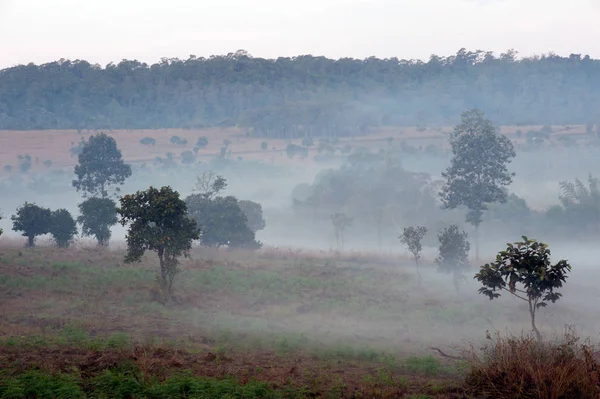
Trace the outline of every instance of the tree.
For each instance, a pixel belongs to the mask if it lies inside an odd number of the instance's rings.
[[[49,232],[53,237],[56,243],[59,248],[68,248],[77,232],[76,222],[69,211],[65,209],[59,209],[52,212],[50,222]]]
[[[31,169],[32,163],[31,156],[28,154],[24,155],[18,155],[19,164],[19,168],[22,173],[26,173],[27,172]]]
[[[207,147],[209,142],[208,141],[207,137],[203,136],[203,137],[198,138],[195,146],[199,148],[203,148]]]
[[[126,236],[127,244],[127,252],[125,258],[126,263],[139,262],[147,249],[156,252],[159,257],[161,286],[164,294],[172,298],[172,287],[174,278],[178,270],[178,259],[182,254],[187,256],[193,241],[199,239],[199,231],[194,220],[188,218],[186,203],[180,199],[179,193],[167,185],[159,189],[151,187],[144,191],[139,191],[131,195],[126,195],[120,199],[120,208],[116,211],[120,216],[120,222],[123,226],[130,225]]]
[[[127,178],[131,176],[132,173],[130,165],[124,164],[121,152],[117,147],[117,144],[114,138],[110,137],[104,133],[90,136],[89,141],[85,142],[81,152],[78,157],[78,165],[75,166],[75,173],[78,179],[73,181],[73,185],[77,191],[83,191],[85,198],[87,195],[105,198],[109,197],[109,189],[116,185],[122,185]]]
[[[346,228],[352,225],[353,219],[348,217],[345,213],[336,213],[330,216],[330,217],[335,230],[335,235],[338,249],[342,250],[344,247],[344,237]]]
[[[148,146],[155,146],[156,144],[156,139],[149,137],[145,137],[139,141],[140,143],[140,144]]]
[[[82,225],[82,236],[95,236],[99,246],[104,247],[108,246],[111,235],[110,227],[118,223],[116,211],[116,204],[111,198],[90,198],[79,204],[79,209],[81,214],[77,219],[78,223]]]
[[[263,215],[262,205],[253,201],[243,200],[238,201],[238,205],[244,214],[247,220],[247,225],[251,231],[255,233],[260,230],[264,229],[266,226],[265,221]]]
[[[218,197],[208,196],[204,194],[195,194],[188,196],[185,200],[191,217],[195,220],[199,228],[202,233],[201,240],[202,245],[209,247],[217,247],[226,246],[230,248],[235,248],[258,249],[262,244],[255,239],[255,234],[248,226],[247,219],[242,211],[236,198],[232,196],[222,197]]]
[[[418,277],[418,285],[420,288],[421,282],[421,277],[419,265],[421,259],[421,255],[422,247],[421,241],[427,232],[427,228],[423,226],[419,226],[413,227],[404,228],[402,235],[398,237],[403,245],[405,245],[412,254],[416,265]]]
[[[575,231],[580,232],[584,232],[591,227],[597,232],[600,230],[600,179],[596,178],[589,174],[587,187],[579,178],[573,182],[563,181],[559,182],[561,193],[559,199],[564,210],[562,220],[568,222],[570,225],[575,227]]]
[[[268,149],[268,143],[265,141],[264,140],[261,144],[261,148],[263,151]]]
[[[453,155],[449,168],[441,174],[446,181],[439,195],[445,209],[453,209],[464,205],[468,210],[466,217],[466,221],[475,227],[476,251],[476,258],[479,259],[478,236],[478,228],[482,221],[482,216],[489,203],[506,201],[506,194],[504,187],[510,185],[514,173],[508,173],[507,166],[516,155],[512,142],[506,137],[502,135],[497,135],[494,125],[488,120],[480,110],[474,109],[463,113],[461,123],[455,127],[450,139]]]
[[[188,150],[189,151],[183,151],[181,154],[181,162],[188,165],[193,164],[195,161],[195,156],[193,152]]]
[[[563,295],[554,291],[562,286],[567,278],[567,272],[571,271],[571,265],[565,260],[561,260],[553,266],[550,261],[550,251],[547,244],[522,236],[523,241],[512,244],[507,244],[507,249],[498,254],[495,261],[482,266],[474,278],[481,282],[483,287],[479,289],[479,293],[488,296],[491,300],[500,297],[502,291],[508,292],[515,297],[528,303],[531,326],[538,340],[542,340],[541,334],[537,328],[535,322],[536,311],[542,307],[546,307],[549,302],[555,303]]]
[[[196,183],[194,189],[191,191],[197,192],[201,195],[209,199],[213,198],[216,195],[227,187],[226,180],[221,176],[216,174],[212,171],[207,171],[209,172],[204,172],[196,178]]]
[[[27,237],[28,241],[26,246],[31,247],[35,247],[35,237],[49,233],[51,218],[51,213],[50,209],[41,207],[33,203],[25,202],[22,206],[17,209],[16,214],[11,216],[13,224],[12,230],[16,232],[22,232],[22,236]]]
[[[467,239],[467,233],[463,231],[459,231],[458,226],[453,224],[438,234],[439,246],[439,255],[434,262],[438,265],[438,271],[444,273],[453,275],[453,282],[456,290],[458,293],[460,281],[466,281],[464,273],[469,266],[468,255],[470,248],[470,244]]]

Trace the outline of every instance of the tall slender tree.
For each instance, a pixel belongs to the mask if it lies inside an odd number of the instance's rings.
[[[442,175],[446,182],[439,194],[443,203],[443,208],[452,209],[462,206],[467,207],[466,221],[475,227],[475,236],[476,258],[479,259],[478,229],[488,204],[494,202],[506,202],[507,194],[505,189],[512,181],[514,174],[509,172],[507,166],[516,155],[512,142],[506,137],[496,133],[496,129],[490,120],[485,118],[483,112],[477,109],[473,109],[463,113],[461,123],[456,126],[451,134],[450,139],[453,155],[450,166]]]

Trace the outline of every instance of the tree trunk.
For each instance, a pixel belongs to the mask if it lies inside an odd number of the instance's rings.
[[[529,309],[531,320],[532,329],[535,334],[538,341],[541,341],[542,339],[541,333],[540,333],[535,324],[535,305],[531,302],[533,301],[529,300]]]
[[[479,225],[476,225],[475,228],[475,240],[476,256],[476,260],[479,261],[479,234],[478,229]]]
[[[34,243],[35,237],[34,235],[30,235],[26,238],[28,238],[28,241],[27,246],[31,248],[35,247],[35,241]]]
[[[458,295],[460,292],[460,277],[458,272],[454,272],[453,275],[453,282],[455,289]]]
[[[416,267],[418,279],[417,287],[420,288],[421,286],[422,279],[420,271],[420,266],[419,261],[416,255],[415,256]]]
[[[164,250],[159,248],[158,253],[159,261],[161,273],[161,285],[163,289],[164,290],[167,286],[167,272],[164,257]]]

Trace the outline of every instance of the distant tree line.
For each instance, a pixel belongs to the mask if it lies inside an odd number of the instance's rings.
[[[371,127],[408,125],[426,127],[453,124],[464,109],[479,108],[494,122],[501,124],[597,124],[600,119],[600,61],[576,54],[561,58],[553,54],[521,59],[512,50],[497,56],[490,52],[461,50],[448,57],[432,55],[428,61],[368,58],[362,59],[341,58],[337,60],[308,55],[273,59],[256,58],[243,51],[207,58],[165,59],[151,66],[131,59],[103,67],[81,60],[62,60],[42,65],[21,65],[0,71],[0,129],[81,129],[197,128],[209,126],[241,126],[250,135],[269,137],[334,137],[367,132]]]

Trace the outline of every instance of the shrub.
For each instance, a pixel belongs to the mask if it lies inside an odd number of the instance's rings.
[[[531,336],[512,336],[505,338],[498,336],[494,339],[487,337],[491,342],[484,346],[480,352],[473,349],[467,355],[467,359],[470,364],[470,370],[466,379],[467,388],[473,396],[489,398],[526,398],[553,399],[597,398],[600,393],[600,381],[596,356],[588,343],[581,343],[571,328],[567,330],[563,338],[552,341],[540,341]]]
[[[70,212],[65,209],[58,209],[51,214],[49,231],[59,248],[68,248],[77,232],[76,222],[70,213]]]
[[[460,280],[465,280],[464,272],[469,266],[468,257],[468,253],[470,249],[470,244],[467,239],[467,233],[463,231],[459,231],[458,226],[453,224],[438,234],[438,239],[440,243],[439,248],[439,256],[435,261],[438,266],[438,271],[443,273],[452,274],[455,287],[458,293],[459,287]]]
[[[195,161],[195,156],[193,152],[188,150],[181,153],[181,162],[184,164],[193,164]]]
[[[180,145],[186,145],[187,143],[187,139],[183,138],[183,139],[180,137],[176,135],[175,135],[170,138],[170,142],[173,144]]]
[[[28,241],[26,246],[31,247],[35,247],[35,237],[41,235],[47,234],[49,232],[51,217],[51,213],[50,209],[40,207],[33,203],[24,202],[26,203],[17,209],[16,214],[11,216],[11,219],[13,223],[13,231],[18,232],[22,232],[22,236],[27,237]]]
[[[203,136],[203,137],[198,138],[196,143],[195,146],[199,148],[204,148],[208,145],[208,141],[207,137]]]
[[[150,146],[155,146],[156,142],[156,140],[150,137],[146,137],[138,141],[141,143],[139,144]]]
[[[268,143],[265,141],[264,140],[261,144],[261,149],[263,150],[267,150],[268,148]]]

